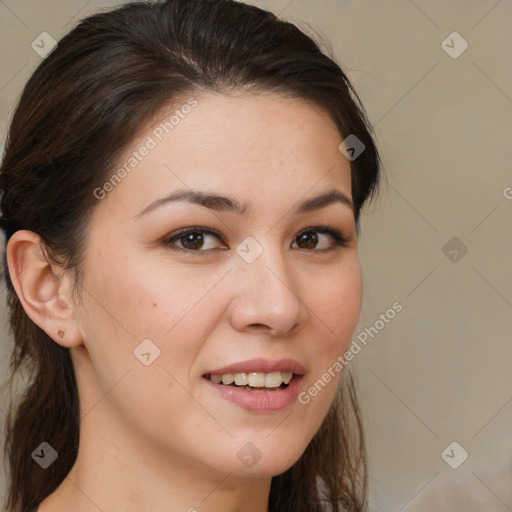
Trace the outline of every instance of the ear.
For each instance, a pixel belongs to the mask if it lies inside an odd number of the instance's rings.
[[[19,230],[12,235],[7,246],[7,258],[10,277],[23,308],[28,316],[55,341],[62,346],[69,347],[80,345],[83,341],[81,333],[77,326],[71,275],[60,267],[49,262],[44,252],[44,243],[39,235],[31,231],[25,230]]]

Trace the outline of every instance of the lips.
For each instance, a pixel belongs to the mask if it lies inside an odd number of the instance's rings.
[[[214,396],[221,397],[237,407],[255,413],[269,413],[281,411],[295,404],[301,389],[304,376],[295,376],[288,385],[282,389],[270,390],[261,388],[257,391],[217,384],[205,378],[204,383]]]
[[[202,376],[213,375],[217,375],[254,372],[269,373],[278,371],[285,372],[291,372],[298,376],[303,376],[305,372],[304,366],[296,360],[290,359],[270,360],[259,358],[235,363],[230,365],[218,368],[212,369]]]
[[[296,402],[304,378],[305,370],[303,365],[292,359],[269,360],[263,359],[254,359],[235,363],[230,365],[209,370],[203,377],[206,385],[212,392],[239,407],[252,412],[265,413],[276,412],[291,406]],[[265,388],[261,382],[252,381],[256,387],[247,386],[251,379],[260,379],[265,376]],[[235,384],[232,380],[239,381]],[[271,382],[267,381],[268,377]],[[277,377],[277,381],[273,381]],[[223,381],[227,378],[227,382]]]

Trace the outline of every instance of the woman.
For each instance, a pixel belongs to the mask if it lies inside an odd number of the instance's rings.
[[[5,445],[10,473],[7,511],[99,511],[360,511],[366,508],[366,458],[353,381],[344,370],[345,355],[361,311],[361,277],[357,248],[361,207],[377,190],[380,162],[362,106],[343,72],[307,35],[266,11],[230,0],[169,0],[161,4],[140,1],[83,20],[40,65],[27,84],[11,124],[1,171],[1,223],[6,235],[5,269],[14,339],[11,380],[22,372],[30,378],[22,398],[11,405]]]

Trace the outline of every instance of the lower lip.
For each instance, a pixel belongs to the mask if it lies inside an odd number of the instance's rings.
[[[294,404],[297,400],[302,381],[304,377],[295,375],[286,388],[278,390],[272,391],[254,392],[236,388],[236,387],[217,384],[208,379],[203,378],[212,388],[224,398],[230,401],[241,408],[255,412],[273,412],[282,410]]]

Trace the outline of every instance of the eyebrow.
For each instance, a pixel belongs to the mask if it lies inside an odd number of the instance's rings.
[[[247,203],[238,200],[232,197],[195,190],[186,190],[182,189],[174,192],[153,202],[134,217],[137,219],[165,204],[176,202],[186,202],[199,205],[220,212],[225,212],[234,213],[240,215],[247,215],[250,209]],[[306,213],[326,207],[331,204],[340,203],[348,207],[353,211],[354,209],[352,200],[344,193],[335,189],[330,189],[316,196],[305,200],[296,206],[292,211],[294,215]]]

